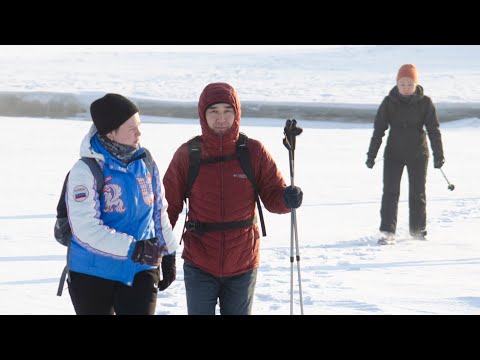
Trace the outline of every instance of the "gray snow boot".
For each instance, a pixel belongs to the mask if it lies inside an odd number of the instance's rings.
[[[378,240],[378,244],[381,245],[391,245],[395,244],[395,235],[392,233],[383,231],[382,230],[380,239]]]
[[[427,239],[426,240],[427,231],[425,230],[421,230],[423,231],[412,233],[411,235],[413,239],[417,240],[421,240],[426,241]]]

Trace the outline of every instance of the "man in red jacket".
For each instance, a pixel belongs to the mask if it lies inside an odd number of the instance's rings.
[[[256,222],[255,199],[252,184],[244,173],[238,159],[224,159],[236,153],[236,143],[238,139],[241,114],[241,108],[237,93],[233,87],[225,83],[211,83],[205,87],[199,98],[198,109],[202,133],[200,143],[202,159],[223,158],[224,160],[202,163],[189,195],[188,221],[197,224],[206,225],[207,231],[186,230],[183,237],[184,278],[186,291],[188,314],[202,315],[214,315],[218,298],[221,315],[250,315],[251,311],[259,261],[260,236]],[[283,214],[289,212],[291,208],[297,208],[302,204],[303,192],[299,187],[286,187],[286,183],[270,154],[258,140],[248,139],[248,146],[260,197],[266,209],[273,213]],[[182,209],[187,186],[187,177],[189,165],[189,146],[185,142],[177,149],[163,179],[171,224],[175,226]],[[209,231],[208,227],[226,227],[231,227],[227,229]]]

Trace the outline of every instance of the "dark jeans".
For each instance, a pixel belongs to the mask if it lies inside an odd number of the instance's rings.
[[[406,164],[388,159],[384,159],[383,192],[381,210],[381,222],[380,231],[385,231],[395,233],[397,224],[398,204],[400,192],[401,179],[404,167],[407,166],[409,185],[409,228],[411,236],[417,234],[424,230],[426,226],[426,181],[428,158],[423,156],[419,156],[414,160]]]
[[[154,315],[156,306],[158,289],[159,273],[159,269],[139,272],[135,275],[132,288],[120,282],[106,279],[81,273],[70,271],[70,279],[68,287],[71,299],[77,315],[113,315],[114,313],[118,315]]]
[[[215,310],[218,298],[219,299],[220,311],[221,315],[250,315],[252,306],[257,274],[257,269],[251,270],[239,275],[231,277],[215,277],[184,261],[183,268],[187,302],[188,315],[215,315]]]

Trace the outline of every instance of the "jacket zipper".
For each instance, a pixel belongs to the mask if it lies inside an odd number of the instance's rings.
[[[224,169],[223,162],[219,162],[220,170],[220,174],[221,186],[220,193],[221,199],[220,197],[221,215],[221,222],[224,222],[224,186],[223,171]],[[223,231],[221,233],[221,240],[220,244],[221,254],[220,267],[221,265],[220,272],[221,276],[223,276],[224,262],[224,245],[225,235]],[[223,156],[223,136],[221,137],[220,150],[220,155]]]

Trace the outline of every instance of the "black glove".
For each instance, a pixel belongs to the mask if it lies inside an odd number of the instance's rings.
[[[150,239],[137,241],[131,258],[135,262],[137,262],[143,265],[147,264],[153,266],[159,266],[161,262],[162,254],[162,250],[164,250],[164,246],[157,244],[159,238],[155,237]]]
[[[442,167],[445,162],[445,160],[443,157],[439,159],[434,159],[434,168],[439,169]]]
[[[366,166],[371,169],[372,169],[375,163],[375,159],[371,157],[368,157],[367,161],[366,162]]]
[[[294,209],[295,209],[301,206],[303,198],[303,193],[300,187],[294,186],[289,186],[284,189],[284,191],[283,195],[287,208]]]
[[[176,278],[176,260],[175,253],[173,253],[163,257],[161,266],[162,270],[162,280],[159,282],[158,287],[160,291],[163,291],[170,286],[170,285]]]

